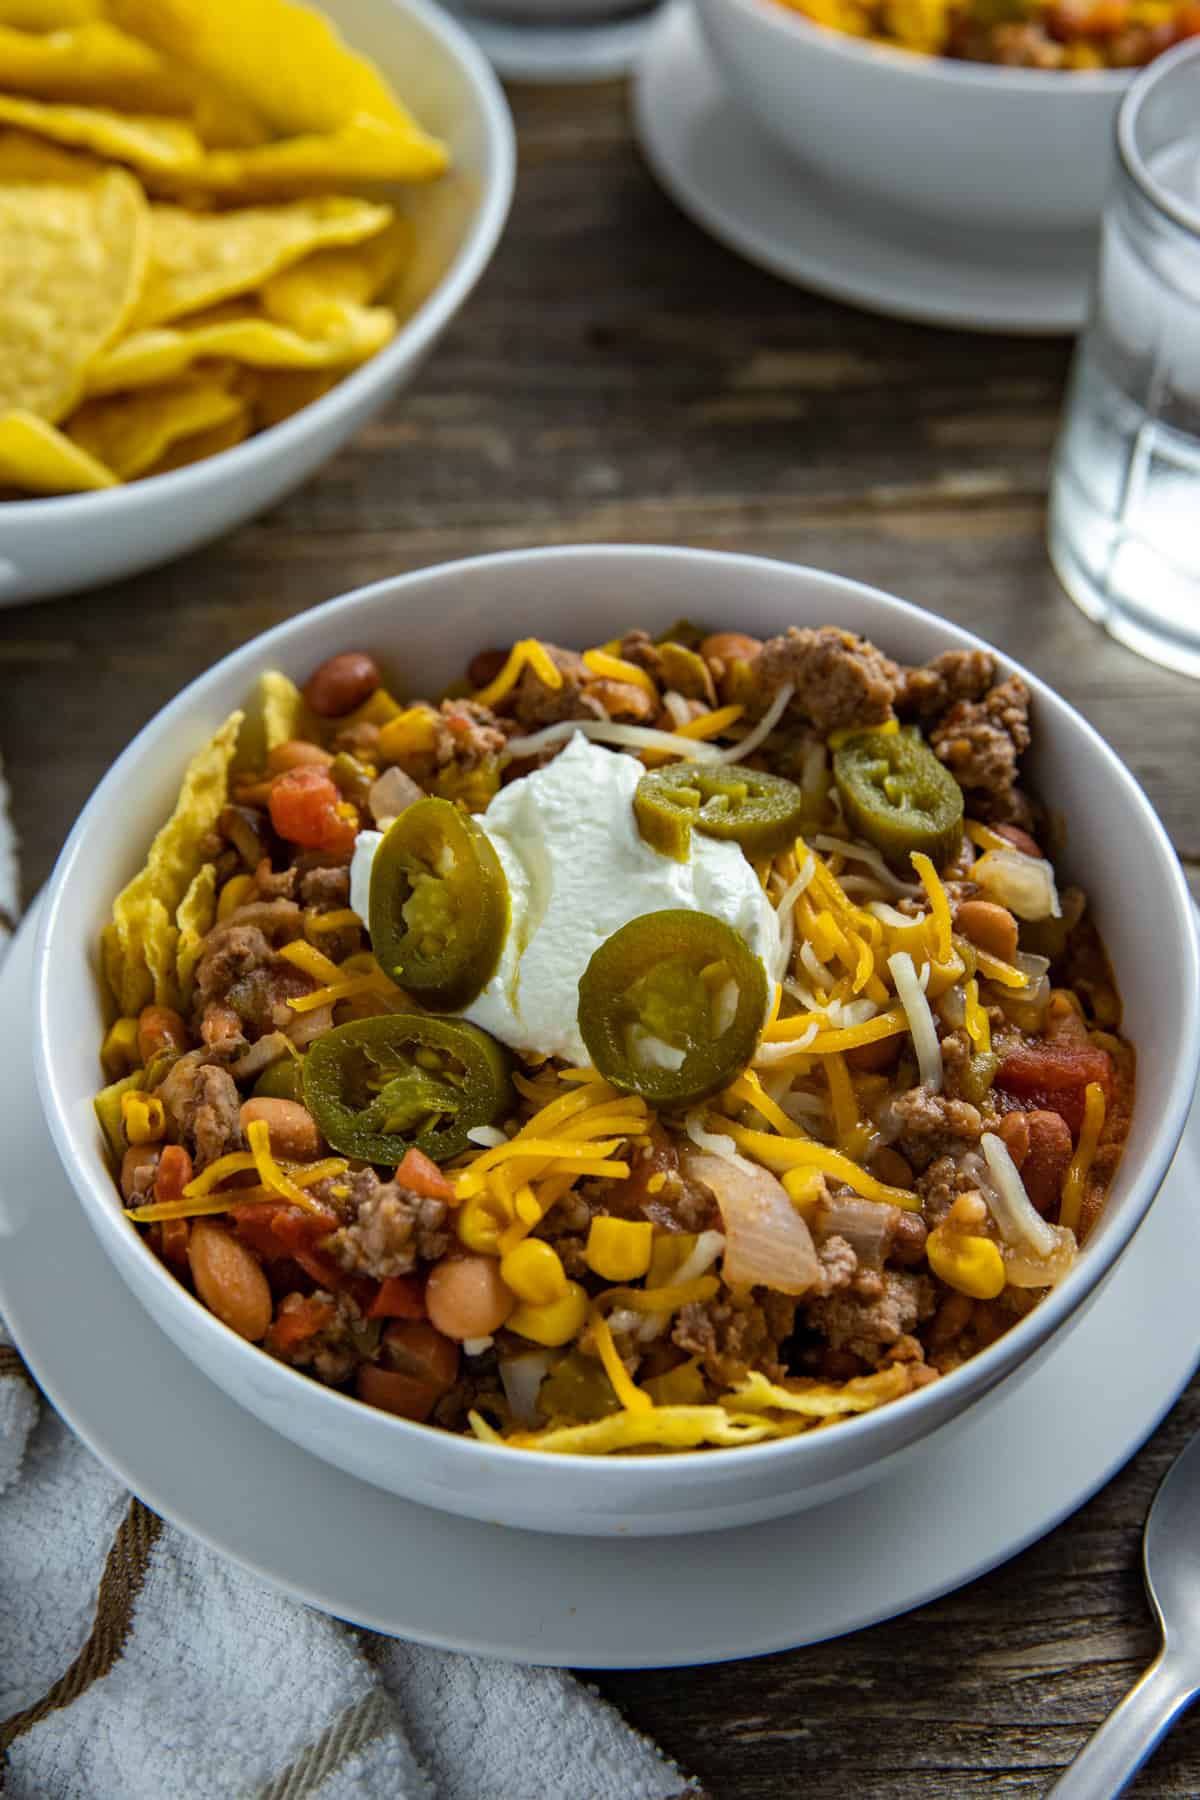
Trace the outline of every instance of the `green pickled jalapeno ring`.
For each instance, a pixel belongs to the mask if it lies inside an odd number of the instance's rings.
[[[703,768],[693,765],[667,765],[641,778],[634,796],[635,815],[642,838],[660,853],[679,861],[687,860],[693,828],[715,839],[736,842],[752,859],[769,856],[791,845],[805,824],[805,799],[800,787],[783,777],[738,767]]]
[[[304,1098],[302,1066],[300,1060],[290,1054],[285,1054],[265,1068],[256,1081],[252,1091],[255,1098],[278,1098],[302,1103]]]
[[[507,1058],[498,1044],[484,1032],[464,1022],[414,1014],[376,1015],[333,1028],[314,1041],[304,1059],[304,1101],[329,1145],[344,1156],[394,1168],[411,1147],[442,1163],[467,1148],[470,1129],[493,1123],[507,1111],[513,1101]]]
[[[369,927],[374,955],[387,974],[434,1012],[457,1011],[469,1005],[487,985],[499,962],[510,916],[508,884],[494,847],[481,828],[451,801],[428,797],[407,808],[388,829],[372,863],[369,905]]]
[[[641,915],[617,930],[594,952],[579,983],[578,1023],[594,1067],[619,1091],[639,1094],[652,1104],[671,1107],[693,1104],[724,1087],[751,1061],[765,1018],[769,996],[765,967],[736,930],[710,915],[679,908]]]
[[[944,868],[959,851],[962,840],[963,794],[957,782],[912,726],[892,735],[868,731],[853,734],[833,751],[833,771],[846,823],[854,833],[876,847],[897,874],[911,876],[911,853],[926,853],[937,868]]]

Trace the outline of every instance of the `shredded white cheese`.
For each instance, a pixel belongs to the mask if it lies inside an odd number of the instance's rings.
[[[726,763],[735,763],[742,760],[757,750],[775,728],[791,700],[795,690],[793,684],[785,684],[778,692],[768,709],[759,722],[748,734],[735,745],[725,750],[717,752],[717,759]]]
[[[608,720],[562,720],[531,734],[509,739],[505,754],[507,761],[539,755],[543,750],[567,741],[577,733],[592,740],[635,748],[662,750],[686,760],[712,762],[723,760],[721,753],[712,743],[657,730]]]
[[[998,1135],[988,1132],[981,1137],[980,1145],[992,1179],[989,1197],[990,1210],[1005,1241],[1015,1248],[1025,1247],[1041,1258],[1051,1257],[1059,1241],[1054,1230],[1039,1214],[1029,1198],[1018,1170],[1004,1142]]]
[[[479,1125],[469,1129],[466,1135],[471,1143],[486,1149],[495,1148],[508,1142],[506,1134],[494,1126],[484,1125]]]
[[[876,848],[854,839],[845,840],[826,834],[817,834],[810,840],[814,848],[830,854],[838,854],[848,859],[861,862],[871,869],[880,881],[889,891],[898,895],[920,896],[923,891],[919,885],[904,882],[889,868]]]
[[[897,995],[904,1009],[917,1055],[920,1083],[940,1092],[943,1084],[943,1062],[935,1024],[929,1004],[909,953],[900,950],[888,958],[888,966],[895,984]]]

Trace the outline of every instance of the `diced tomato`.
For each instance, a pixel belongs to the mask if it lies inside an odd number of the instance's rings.
[[[330,1301],[316,1296],[310,1296],[277,1315],[268,1332],[267,1342],[270,1347],[282,1353],[286,1353],[332,1324],[337,1317],[337,1310]]]
[[[1026,1109],[1052,1111],[1062,1117],[1076,1140],[1083,1122],[1086,1087],[1092,1082],[1100,1084],[1107,1099],[1111,1097],[1113,1084],[1113,1062],[1107,1052],[1090,1044],[1063,1037],[1025,1045],[1005,1058],[996,1073],[994,1086],[1018,1100]]]
[[[369,1363],[359,1366],[356,1379],[356,1391],[359,1399],[374,1407],[417,1422],[427,1420],[444,1389],[400,1371],[382,1368]]]
[[[1200,36],[1200,5],[1185,6],[1176,17],[1175,24],[1176,35],[1180,41],[1192,36]]]
[[[351,807],[346,813],[337,810],[344,804],[335,783],[322,769],[309,765],[302,765],[279,776],[270,788],[269,808],[272,824],[282,838],[307,848],[335,852],[351,849],[358,830],[357,816]]]
[[[415,1148],[410,1148],[396,1169],[396,1178],[398,1182],[420,1197],[439,1199],[451,1204],[456,1197],[453,1184],[430,1158]]]
[[[423,1319],[426,1315],[424,1296],[424,1283],[418,1276],[410,1276],[384,1278],[367,1311],[367,1318],[372,1319],[395,1318],[413,1320]]]
[[[193,1164],[190,1155],[181,1145],[166,1145],[161,1152],[153,1186],[153,1196],[155,1203],[177,1201],[183,1197],[183,1190],[193,1178]]]
[[[338,1228],[339,1219],[329,1211],[311,1212],[286,1204],[273,1205],[261,1202],[249,1202],[228,1208],[238,1237],[268,1260],[292,1256],[296,1245],[309,1246]]]
[[[187,1263],[187,1251],[190,1233],[189,1221],[185,1218],[162,1220],[162,1234],[161,1239],[163,1260],[180,1267]]]
[[[440,1392],[446,1392],[459,1376],[460,1346],[427,1321],[396,1320],[386,1327],[382,1339],[382,1356],[387,1366],[438,1386]]]

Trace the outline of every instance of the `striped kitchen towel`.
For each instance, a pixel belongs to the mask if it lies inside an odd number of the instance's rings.
[[[567,1674],[437,1651],[355,1630],[287,1599],[152,1514],[76,1439],[40,1395],[0,1321],[0,1790],[11,1800],[378,1800],[679,1800],[697,1790],[603,1701]],[[17,908],[15,854],[0,779],[0,955]]]

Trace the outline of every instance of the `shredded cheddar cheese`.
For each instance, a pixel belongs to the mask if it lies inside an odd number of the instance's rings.
[[[964,996],[964,1022],[967,1033],[977,1054],[987,1055],[991,1048],[990,1026],[987,1012],[980,1002],[976,977],[972,977],[965,983]]]
[[[948,963],[952,952],[952,916],[946,891],[930,858],[921,852],[912,852],[911,861],[924,889],[930,905],[932,948],[934,959],[940,963]]]
[[[279,956],[324,985],[338,984],[347,978],[339,966],[313,946],[302,940],[297,940],[281,947],[278,952]],[[351,918],[357,923],[357,915],[351,914]]]
[[[877,1180],[848,1157],[813,1140],[791,1140],[754,1130],[723,1118],[722,1127],[747,1156],[776,1173],[784,1174],[799,1168],[814,1168],[838,1182],[849,1186],[865,1198],[895,1205],[906,1210],[919,1209],[921,1202],[916,1194]]]
[[[808,1136],[802,1126],[788,1116],[779,1105],[766,1094],[758,1077],[752,1070],[746,1070],[725,1090],[724,1099],[735,1105],[749,1105],[784,1137],[802,1138]]]
[[[720,735],[742,718],[745,708],[739,704],[732,704],[701,715],[676,728],[674,735],[701,740],[708,740]]]
[[[591,649],[583,653],[583,663],[587,669],[598,677],[637,687],[656,703],[658,699],[658,690],[646,670],[604,649]]]
[[[628,1412],[643,1413],[653,1410],[653,1398],[635,1385],[618,1355],[608,1320],[594,1307],[591,1317],[590,1328],[604,1369],[623,1409]]]
[[[558,690],[563,685],[563,676],[544,647],[537,639],[527,638],[514,644],[503,667],[492,681],[473,696],[475,703],[491,708],[515,687],[526,667],[531,668],[539,681],[551,690]]]
[[[1077,1233],[1087,1179],[1102,1133],[1106,1117],[1106,1103],[1103,1087],[1093,1082],[1086,1086],[1084,1113],[1079,1142],[1064,1177],[1059,1224]]]
[[[272,1189],[284,1199],[309,1211],[321,1211],[319,1204],[275,1160],[271,1153],[269,1128],[266,1120],[256,1119],[245,1129],[253,1163],[264,1186]]]

